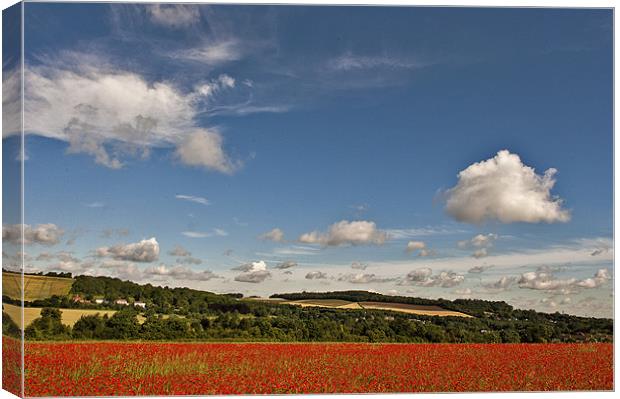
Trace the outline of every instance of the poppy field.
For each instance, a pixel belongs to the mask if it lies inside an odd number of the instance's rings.
[[[52,343],[26,342],[25,357],[26,367],[25,396],[174,395],[320,393],[438,392],[591,390],[613,390],[613,346],[609,344],[410,344],[294,343],[289,344],[261,343],[120,343],[107,342]],[[9,339],[4,337],[5,351]]]

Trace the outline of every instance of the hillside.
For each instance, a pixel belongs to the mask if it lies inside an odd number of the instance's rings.
[[[240,294],[219,294],[187,288],[156,287],[150,284],[139,284],[108,277],[77,276],[73,280],[69,295],[51,297],[27,302],[26,307],[41,308],[41,317],[34,319],[25,331],[27,339],[101,339],[279,341],[318,342],[323,341],[348,342],[554,342],[613,341],[613,321],[609,319],[587,318],[557,313],[549,314],[528,310],[515,309],[504,302],[494,302],[479,300],[433,300],[420,298],[389,296],[363,291],[274,294],[271,300],[242,299]],[[69,309],[116,310],[105,316],[87,315],[77,320],[72,320],[73,326],[64,326],[63,321],[71,319],[74,312],[66,318],[61,314]],[[15,327],[8,322],[4,331],[15,331]],[[9,303],[16,302],[5,296],[2,301]],[[304,306],[288,302],[299,302],[316,306]],[[121,298],[125,304],[116,303]]]
[[[67,295],[72,286],[73,282],[71,278],[43,275],[24,274],[23,278],[24,284],[24,301],[31,301],[48,298],[55,295],[60,296]],[[2,283],[3,295],[11,298],[15,300],[21,300],[22,290],[21,291],[22,281],[22,275],[19,273],[4,271],[2,273]]]

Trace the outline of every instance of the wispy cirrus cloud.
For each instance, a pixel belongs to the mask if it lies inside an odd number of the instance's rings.
[[[358,70],[365,70],[382,68],[389,69],[418,69],[433,65],[433,62],[427,61],[417,60],[411,57],[393,56],[385,54],[379,55],[365,55],[355,54],[351,52],[347,52],[339,56],[331,59],[327,61],[327,65],[330,69],[344,72]]]
[[[228,236],[228,232],[222,229],[216,228],[209,232],[191,231],[183,231],[181,234],[189,238],[198,238],[219,237],[223,237]]]
[[[385,231],[388,235],[390,239],[397,240],[405,240],[428,236],[454,235],[468,232],[468,230],[450,226],[426,226],[428,227],[412,228],[399,228],[385,229]]]
[[[210,201],[207,198],[198,196],[179,194],[175,195],[175,199],[183,200],[200,204],[205,206],[210,205]]]
[[[200,6],[195,4],[191,5],[175,4],[156,4],[147,6],[147,11],[152,22],[156,24],[170,28],[179,29],[197,24],[200,20]]]

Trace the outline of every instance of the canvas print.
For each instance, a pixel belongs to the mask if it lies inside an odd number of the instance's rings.
[[[3,10],[3,63],[2,388],[25,397],[84,396],[550,391],[613,391],[613,9],[418,7],[46,2],[22,2]]]

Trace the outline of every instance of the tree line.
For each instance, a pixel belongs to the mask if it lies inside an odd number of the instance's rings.
[[[477,300],[458,300],[454,301],[404,297],[394,297],[362,291],[281,294],[275,296],[288,299],[340,299],[358,302],[366,301],[411,303],[422,305],[435,305],[476,316],[472,318],[415,315],[375,309],[337,309],[305,307],[244,299],[240,294],[219,295],[214,293],[184,288],[159,287],[148,284],[143,285],[108,277],[77,276],[68,296],[27,302],[25,306],[42,307],[41,315],[25,329],[26,338],[35,340],[76,339],[217,340],[303,342],[470,342],[552,342],[613,341],[613,321],[609,319],[581,317],[557,313],[547,313],[516,309],[504,302]],[[118,311],[111,315],[85,315],[71,327],[62,324],[61,308],[112,309]],[[87,298],[105,297],[111,300],[119,298],[142,301],[148,305],[143,309],[112,304],[79,303],[72,300],[72,294]],[[3,333],[9,335],[17,331],[10,318],[3,313]],[[3,297],[4,302],[11,302],[10,298]]]

